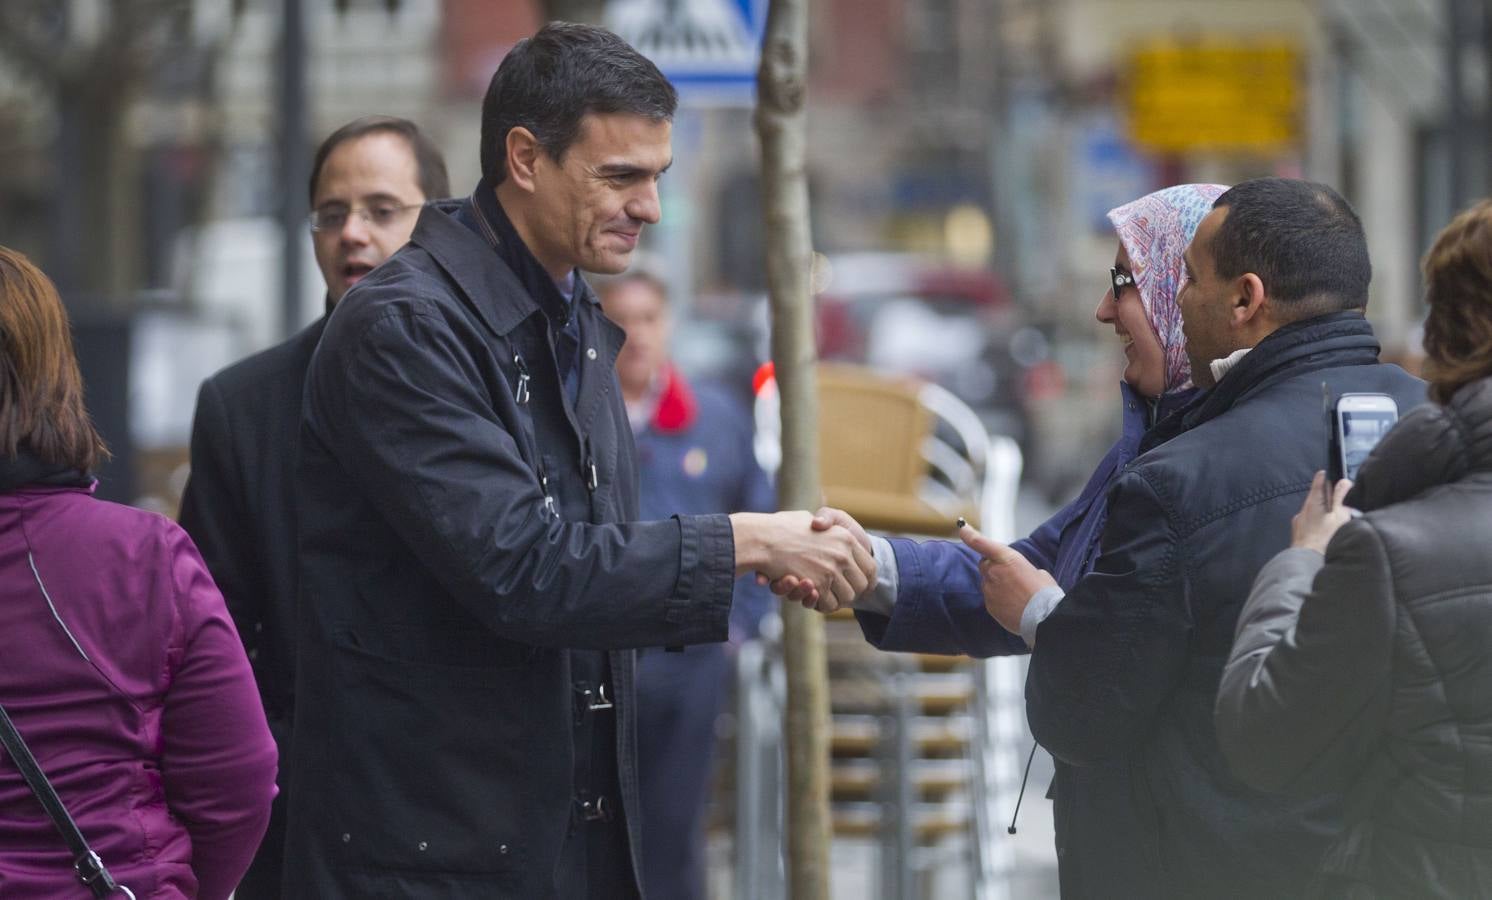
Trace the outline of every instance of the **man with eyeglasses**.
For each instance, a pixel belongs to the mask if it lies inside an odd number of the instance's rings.
[[[295,672],[296,506],[293,479],[305,374],[327,320],[325,315],[285,342],[241,361],[208,378],[200,388],[191,441],[191,475],[183,494],[180,524],[194,539],[225,598],[252,664],[270,726],[280,751],[280,791],[264,841],[236,896],[241,900],[280,896],[285,818],[285,795]],[[449,196],[446,167],[439,151],[411,121],[394,117],[370,116],[351,121],[331,134],[316,151],[310,181],[310,228],[316,261],[325,279],[327,315],[351,287],[408,241],[424,202]]]

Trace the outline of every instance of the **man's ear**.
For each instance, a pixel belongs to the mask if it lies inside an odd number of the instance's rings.
[[[525,127],[515,126],[508,131],[505,142],[506,177],[519,188],[531,193],[536,190],[536,167],[543,150],[535,135]]]
[[[1230,320],[1235,328],[1246,329],[1261,324],[1268,315],[1269,301],[1261,280],[1255,273],[1245,273],[1234,282],[1234,294],[1230,302]]]

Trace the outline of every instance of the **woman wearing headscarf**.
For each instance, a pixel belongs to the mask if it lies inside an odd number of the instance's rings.
[[[1344,791],[1348,799],[1348,826],[1322,859],[1315,895],[1360,898],[1492,897],[1492,200],[1461,214],[1439,236],[1424,260],[1428,314],[1423,334],[1432,403],[1417,407],[1386,435],[1363,463],[1356,485],[1343,479],[1329,491],[1320,472],[1293,524],[1292,544],[1262,568],[1237,622],[1235,642],[1221,681],[1214,715],[1220,745],[1237,777],[1259,789],[1283,792]]]
[[[96,499],[90,471],[106,452],[83,404],[83,387],[62,305],[53,284],[22,255],[0,246],[0,703],[104,868],[137,898],[226,898],[245,870],[264,832],[275,787],[276,754],[247,660],[222,598],[191,541],[174,523],[160,516]],[[0,756],[0,897],[88,897],[74,870],[74,856],[8,753]]]
[[[1136,453],[1145,432],[1167,414],[1185,405],[1194,395],[1177,297],[1184,273],[1182,255],[1202,219],[1225,189],[1221,185],[1189,184],[1159,190],[1107,213],[1118,240],[1106,290],[1094,317],[1114,331],[1126,359],[1121,382],[1122,426],[1120,437],[1102,459],[1079,496],[1024,539],[1010,545],[1039,568],[1048,570],[1066,591],[1093,567],[1106,517],[1108,487]],[[882,650],[957,654],[984,657],[1028,652],[1030,639],[1008,633],[987,613],[980,588],[979,555],[960,542],[941,540],[921,542],[872,536],[878,567],[878,586],[855,601],[856,616],[868,641]],[[1062,893],[1065,898],[1155,896],[1154,853],[1139,842],[1148,831],[1134,823],[1128,769],[1124,762],[1080,769],[1057,762],[1052,792]],[[834,510],[823,510],[816,525],[842,524],[859,530],[853,520]],[[804,591],[790,578],[773,587],[799,601]]]

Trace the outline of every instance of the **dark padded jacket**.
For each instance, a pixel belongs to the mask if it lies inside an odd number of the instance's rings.
[[[1341,789],[1349,796],[1349,828],[1324,858],[1319,893],[1332,897],[1492,897],[1492,378],[1462,387],[1447,407],[1425,406],[1405,417],[1370,456],[1348,501],[1367,513],[1339,529],[1323,555],[1304,548],[1284,551],[1261,572],[1239,622],[1237,642],[1221,686],[1216,709],[1220,742],[1238,776],[1266,790]]]
[[[1075,585],[1038,628],[1027,683],[1027,713],[1036,740],[1068,765],[1089,766],[1126,758],[1130,761],[1134,808],[1142,833],[1125,837],[1156,875],[1158,885],[1110,884],[1109,897],[1297,897],[1309,882],[1321,853],[1340,828],[1339,810],[1331,797],[1277,798],[1252,789],[1231,774],[1217,745],[1211,714],[1218,681],[1232,643],[1236,618],[1259,569],[1288,542],[1290,520],[1326,456],[1327,432],[1322,407],[1322,382],[1335,394],[1350,391],[1387,391],[1405,410],[1423,399],[1423,385],[1399,368],[1378,363],[1379,346],[1367,321],[1355,313],[1339,313],[1285,326],[1264,339],[1209,391],[1147,433],[1140,456],[1116,479],[1096,567]]]

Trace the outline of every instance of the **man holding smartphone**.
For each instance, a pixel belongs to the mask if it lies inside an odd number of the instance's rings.
[[[1404,410],[1424,401],[1424,385],[1397,367],[1378,362],[1379,344],[1364,314],[1371,271],[1364,234],[1354,210],[1330,187],[1292,179],[1267,178],[1241,183],[1220,196],[1186,252],[1186,283],[1178,297],[1195,381],[1208,391],[1147,434],[1141,455],[1114,485],[1096,567],[1066,594],[1018,554],[965,528],[964,539],[984,556],[982,588],[988,612],[1033,646],[1026,693],[1028,718],[1037,741],[1070,766],[1126,761],[1135,770],[1135,807],[1165,896],[1301,896],[1322,852],[1341,826],[1339,796],[1279,798],[1254,790],[1232,775],[1213,729],[1213,703],[1238,616],[1256,572],[1286,543],[1289,522],[1322,465],[1328,438],[1319,406],[1322,382],[1333,393],[1386,393]]]

